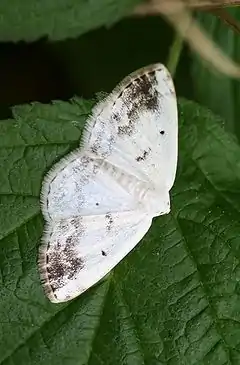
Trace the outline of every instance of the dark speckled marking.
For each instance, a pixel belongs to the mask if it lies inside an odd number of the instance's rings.
[[[93,159],[90,157],[85,155],[81,157],[80,161],[81,163],[79,167],[83,168],[82,167],[86,168],[89,164],[89,163],[93,162]]]
[[[112,151],[112,147],[115,142],[115,137],[111,132],[108,136],[105,132],[104,134],[105,127],[104,125],[101,121],[99,131],[94,142],[90,148],[92,153],[93,153],[102,157],[103,158],[105,158],[110,155]],[[117,119],[115,120],[120,120],[120,115],[116,114],[112,117]],[[103,145],[102,141],[104,140],[104,145],[105,147],[103,149]]]
[[[143,156],[140,156],[136,157],[136,160],[137,162],[144,161],[150,153],[151,152],[151,148],[149,148],[148,151],[144,150],[144,151],[142,155]]]
[[[68,237],[66,240],[66,247],[62,250],[56,249],[48,253],[49,259],[50,264],[47,269],[49,276],[49,280],[51,280],[51,284],[52,288],[56,290],[56,289],[61,287],[65,285],[66,279],[69,280],[76,276],[77,273],[83,268],[84,264],[82,259],[76,256],[76,252],[73,247],[73,245],[69,242],[72,242],[72,237]]]
[[[84,232],[85,228],[82,223],[82,218],[80,217],[75,217],[70,220],[70,224],[76,229],[78,230],[78,234],[80,238],[83,232]]]
[[[147,110],[154,111],[159,109],[159,100],[160,96],[158,91],[156,88],[157,83],[156,74],[156,70],[143,74],[129,82],[117,96],[117,100],[113,103],[113,107],[111,118],[111,123],[117,127],[117,135],[126,135],[131,136],[135,129],[139,110]],[[115,132],[105,133],[105,121],[98,119],[98,127],[95,131],[94,141],[90,147],[92,153],[106,159],[112,152],[112,149],[115,142]],[[121,99],[123,106],[123,110],[117,110],[113,108],[115,104],[118,99]],[[121,125],[123,117],[122,112],[126,111],[128,119],[127,123],[125,125]],[[102,142],[104,139],[104,146]]]
[[[90,148],[92,153],[98,155],[100,148],[101,150],[102,133],[104,129],[104,124],[100,119],[98,122],[98,129],[95,131],[96,135],[94,143],[92,144]],[[96,120],[97,122],[97,119]]]
[[[93,154],[97,154],[98,152],[99,147],[99,143],[97,143],[95,142],[91,147],[91,151]]]
[[[113,117],[114,121],[119,122],[121,121],[121,117],[119,113],[115,112],[113,115]]]
[[[119,126],[118,129],[118,134],[121,135],[129,135],[129,136],[133,133],[134,127],[134,122],[133,124],[131,120],[129,120],[129,124],[125,126]]]
[[[66,238],[66,242],[67,244],[71,244],[72,242],[73,237],[71,236],[70,236]]]
[[[111,214],[109,213],[108,212],[105,216],[106,220],[106,226],[107,232],[110,232],[112,228],[113,223],[113,219]]]
[[[134,124],[130,119],[128,125],[122,126],[118,126],[118,134],[121,135],[129,135],[129,136],[133,133],[134,129]]]
[[[118,135],[131,135],[134,131],[135,127],[136,117],[141,109],[144,110],[156,111],[159,107],[159,93],[155,87],[157,83],[155,72],[151,72],[153,73],[145,74],[136,79],[126,87],[123,91],[122,97],[125,102],[128,106],[128,110],[127,114],[129,121],[128,125],[118,126]]]

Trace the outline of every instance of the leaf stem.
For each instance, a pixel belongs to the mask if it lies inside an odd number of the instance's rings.
[[[178,33],[176,33],[175,38],[170,48],[170,50],[167,63],[168,70],[169,70],[172,76],[173,79],[177,68],[183,46],[183,37]]]

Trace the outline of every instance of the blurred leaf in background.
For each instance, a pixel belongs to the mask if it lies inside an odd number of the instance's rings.
[[[191,70],[194,87],[194,96],[198,102],[207,106],[217,114],[221,116],[225,119],[228,130],[234,133],[240,142],[240,87],[239,80],[235,80],[215,72],[204,64],[195,54],[193,57]],[[240,61],[240,37],[239,33],[233,31],[216,16],[208,13],[198,13],[198,18],[201,22],[209,34],[226,53],[228,55],[239,63]],[[236,7],[228,10],[237,20],[240,20],[240,7]]]
[[[52,40],[59,40],[78,36],[90,30],[103,25],[108,25],[112,24],[129,13],[140,0],[99,0],[95,1],[77,0],[11,0],[1,0],[0,5],[0,41],[20,41],[18,40],[32,41],[45,36]]]
[[[114,364],[149,365],[157,364],[176,365],[187,364],[236,365],[240,364],[240,302],[239,279],[240,235],[240,148],[221,126],[222,122],[208,111],[194,103],[181,100],[179,106],[180,122],[179,161],[177,179],[171,194],[172,212],[156,219],[148,233],[134,251],[119,264],[110,277],[75,300],[64,304],[51,304],[44,296],[37,269],[37,254],[43,227],[39,206],[39,192],[43,176],[53,163],[78,145],[82,127],[94,103],[75,98],[71,103],[55,102],[51,105],[34,104],[15,107],[13,111],[14,119],[0,122],[0,207],[0,268],[0,364],[7,365],[16,363],[20,365],[45,364],[57,365]]]

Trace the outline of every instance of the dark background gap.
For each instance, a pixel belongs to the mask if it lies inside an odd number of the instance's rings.
[[[172,28],[160,17],[146,17],[144,18],[128,18],[121,21],[109,29],[103,27],[85,34],[79,38],[56,42],[50,42],[45,38],[33,43],[20,42],[16,43],[0,43],[0,58],[1,80],[0,103],[0,119],[11,117],[11,106],[36,101],[47,103],[55,99],[67,100],[75,95],[91,99],[96,93],[101,91],[110,92],[122,78],[138,68],[156,62],[166,63],[174,35]],[[193,99],[193,88],[190,73],[190,58],[188,48],[184,47],[175,77],[175,84],[178,96],[184,96]]]

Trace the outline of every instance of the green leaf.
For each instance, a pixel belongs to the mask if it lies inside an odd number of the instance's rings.
[[[240,94],[239,81],[227,77],[212,70],[195,55],[193,55],[192,67],[192,71],[195,94],[196,100],[208,107],[215,113],[219,115],[226,120],[228,130],[236,134],[239,141],[240,139],[240,122],[239,124],[240,112],[239,106],[240,98]],[[199,13],[198,19],[201,23],[208,34],[229,57],[239,63],[240,57],[240,39],[239,34],[228,27],[216,15],[211,14],[205,13]],[[230,10],[232,15],[236,20],[240,21],[240,8],[236,7]]]
[[[93,103],[74,98],[71,103],[55,102],[51,105],[33,104],[14,108],[14,120],[0,121],[0,233],[0,364],[6,365],[59,364],[70,365],[126,364],[133,365],[227,365],[240,363],[240,290],[239,283],[240,225],[240,149],[220,125],[221,121],[208,111],[194,103],[181,100],[179,107],[180,122],[179,159],[177,179],[171,193],[172,209],[170,214],[155,219],[148,233],[132,253],[122,261],[108,278],[75,300],[65,304],[52,304],[44,297],[37,268],[37,253],[43,228],[43,222],[39,207],[39,192],[43,176],[53,163],[78,145],[83,125]]]
[[[82,0],[13,0],[2,0],[0,3],[0,41],[17,41],[21,40],[32,41],[42,37],[47,36],[52,40],[59,40],[78,36],[90,30],[104,25],[108,26],[130,13],[134,7],[141,0],[94,0],[90,1]]]

